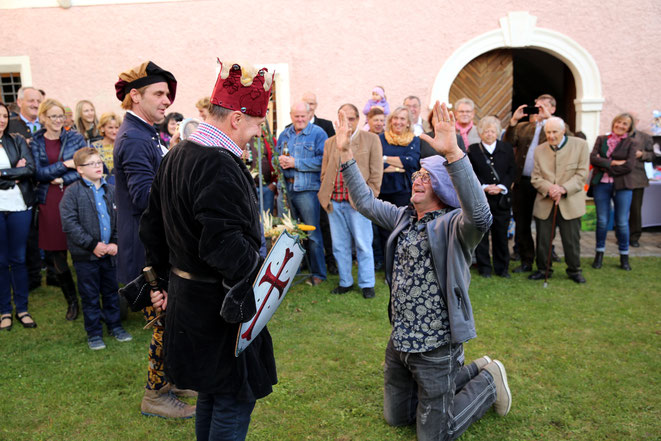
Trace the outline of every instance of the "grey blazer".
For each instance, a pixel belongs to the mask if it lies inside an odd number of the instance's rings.
[[[452,345],[462,343],[476,337],[474,320],[468,292],[470,283],[470,267],[474,249],[491,226],[492,217],[485,194],[480,185],[467,156],[446,166],[458,196],[461,206],[427,223],[427,229],[433,261],[438,281],[446,297],[450,325]],[[384,229],[391,231],[386,247],[386,282],[391,285],[397,236],[411,223],[412,207],[398,207],[390,203],[376,199],[364,180],[357,166],[353,164],[343,171],[343,178],[358,211]]]

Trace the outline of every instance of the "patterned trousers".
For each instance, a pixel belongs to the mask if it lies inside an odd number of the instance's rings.
[[[148,375],[146,388],[150,390],[158,390],[167,385],[167,381],[165,377],[164,370],[163,345],[163,335],[164,327],[158,322],[154,325],[152,338],[149,346],[148,359]],[[156,310],[152,307],[147,307],[143,310],[145,319],[148,322],[157,317]]]

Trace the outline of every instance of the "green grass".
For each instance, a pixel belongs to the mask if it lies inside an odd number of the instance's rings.
[[[547,289],[517,274],[511,280],[472,278],[471,295],[479,337],[465,345],[467,360],[486,354],[504,361],[514,399],[511,413],[503,419],[490,412],[466,431],[461,440],[658,440],[661,432],[661,350],[661,301],[658,277],[661,258],[632,258],[633,273],[619,271],[615,258],[606,258],[603,270],[592,270],[584,259],[586,285],[578,286],[564,276],[564,265],[558,265]],[[125,344],[106,337],[107,350],[93,352],[87,349],[82,317],[73,323],[64,321],[65,303],[58,289],[42,287],[30,295],[30,310],[40,326],[35,330],[23,329],[15,319],[13,331],[0,333],[0,440],[193,440],[194,421],[170,421],[140,416],[139,407],[146,376],[146,354],[150,333],[141,329],[144,323],[141,315],[132,312],[124,325],[135,339]],[[390,330],[387,318],[387,292],[382,273],[377,274],[377,298],[365,301],[357,291],[337,297],[327,293],[337,282],[336,276],[318,287],[296,286],[288,294],[271,325],[280,380],[271,395],[256,404],[248,440],[415,440],[414,428],[390,428],[382,418],[383,384],[383,354]]]

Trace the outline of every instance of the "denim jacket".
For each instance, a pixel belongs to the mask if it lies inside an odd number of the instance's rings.
[[[282,150],[286,144],[288,148],[290,156],[294,157],[295,161],[295,165],[294,169],[282,169],[285,179],[294,178],[293,191],[318,191],[321,183],[320,178],[321,168],[323,156],[324,144],[328,137],[324,130],[312,123],[308,123],[307,127],[297,135],[293,125],[286,128],[279,138],[276,147],[277,155],[282,155]]]
[[[436,276],[443,293],[446,297],[452,344],[463,343],[476,337],[476,333],[472,309],[468,293],[470,282],[470,268],[474,249],[491,226],[492,217],[486,197],[467,157],[461,159],[446,166],[462,208],[453,210],[431,221],[426,224]],[[363,178],[355,163],[343,171],[343,177],[358,211],[378,225],[391,232],[386,245],[386,281],[390,286],[393,272],[395,249],[398,243],[397,236],[410,224],[412,211],[410,207],[399,207],[375,198]]]

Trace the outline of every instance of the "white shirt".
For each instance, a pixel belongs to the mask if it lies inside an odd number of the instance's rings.
[[[419,116],[418,120],[413,126],[414,135],[416,136],[420,136],[420,134],[424,133],[422,118],[423,117]]]
[[[15,212],[28,210],[19,187],[16,184],[12,189],[0,190],[0,211]],[[12,167],[7,154],[4,148],[0,148],[0,169],[12,168]]]
[[[546,120],[536,123],[535,133],[528,150],[526,156],[522,173],[523,177],[524,176],[530,177],[532,173],[534,166],[534,149],[538,146],[539,142],[539,138],[542,131],[545,125]]]

